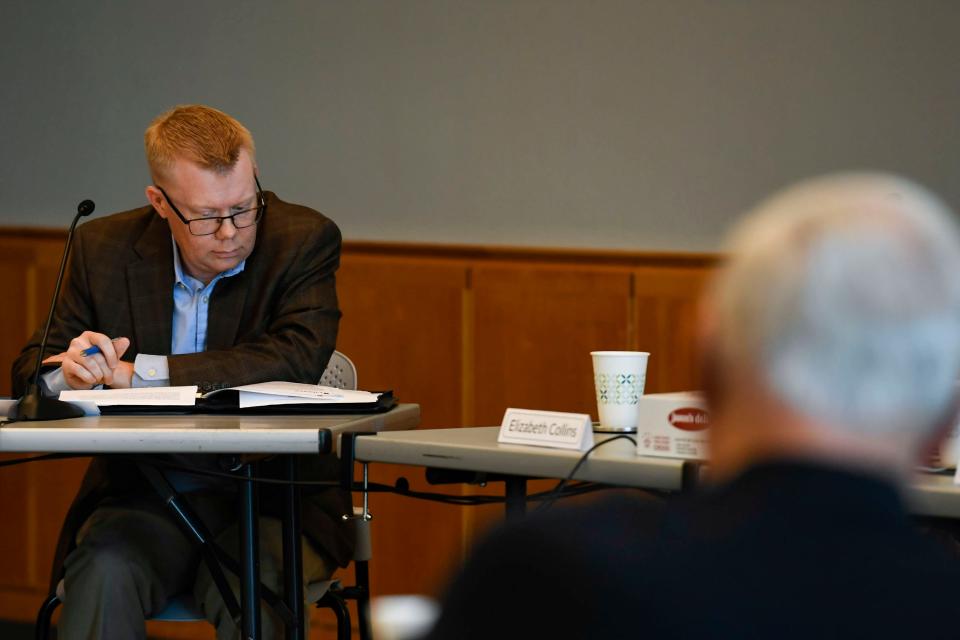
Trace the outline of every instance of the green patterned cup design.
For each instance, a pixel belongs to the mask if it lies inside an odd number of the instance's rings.
[[[600,431],[632,432],[636,430],[639,410],[639,399],[643,394],[649,353],[630,351],[595,351],[590,353],[593,360],[594,376],[600,426],[594,429]]]

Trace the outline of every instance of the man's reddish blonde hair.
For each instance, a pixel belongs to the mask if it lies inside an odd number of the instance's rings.
[[[146,130],[144,137],[147,161],[153,177],[163,176],[179,158],[198,163],[201,167],[223,173],[229,171],[237,162],[241,149],[246,149],[253,160],[254,152],[254,142],[249,130],[234,118],[219,110],[203,105],[180,105],[158,116]]]

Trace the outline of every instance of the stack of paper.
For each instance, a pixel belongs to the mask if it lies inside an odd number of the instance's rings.
[[[192,406],[196,404],[198,386],[188,386],[160,387],[121,389],[65,390],[60,392],[59,399],[64,401],[76,403],[92,403],[98,406],[113,406],[117,405],[132,406]]]
[[[346,390],[309,384],[282,382],[265,382],[217,390],[203,395],[198,394],[198,386],[151,387],[147,388],[88,390],[65,390],[60,393],[61,400],[77,403],[93,403],[97,406],[140,406],[181,407],[196,406],[198,398],[207,398],[225,391],[239,391],[238,409],[276,405],[303,404],[360,404],[377,402],[380,394],[364,391]]]

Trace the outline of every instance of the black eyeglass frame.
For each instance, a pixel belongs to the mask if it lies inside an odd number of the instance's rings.
[[[267,208],[267,204],[263,191],[256,174],[253,175],[257,189],[257,195],[258,205],[253,208],[244,210],[227,216],[206,217],[193,219],[187,219],[176,206],[162,187],[155,185],[162,194],[173,211],[183,223],[187,225],[191,234],[195,236],[203,236],[216,234],[220,229],[224,220],[230,219],[235,228],[239,229],[248,228],[257,224],[261,219]],[[194,232],[191,222],[207,222],[216,220],[218,224],[216,228],[209,233],[198,234]],[[257,214],[252,223],[241,226],[236,225],[235,216],[244,214],[256,209]]]

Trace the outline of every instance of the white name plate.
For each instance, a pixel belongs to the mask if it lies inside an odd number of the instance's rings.
[[[509,408],[505,412],[498,438],[498,442],[584,451],[594,445],[591,418],[586,414],[581,414],[528,410]]]

